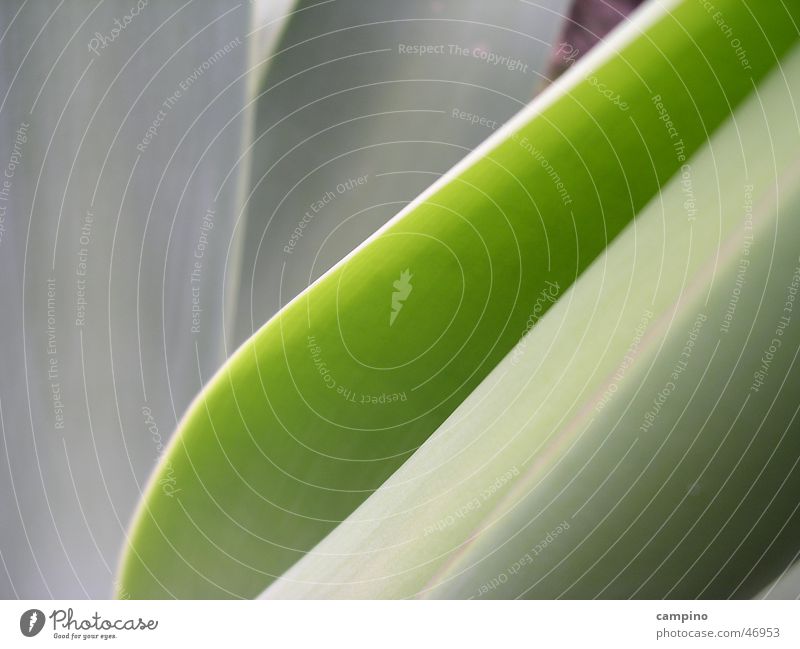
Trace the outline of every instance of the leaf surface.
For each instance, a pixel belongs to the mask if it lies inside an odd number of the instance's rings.
[[[784,9],[731,1],[719,3],[734,31],[748,34],[751,69],[745,70],[712,17],[696,2],[653,3],[573,68],[473,154],[274,317],[232,356],[190,407],[140,509],[121,571],[121,585],[134,597],[253,597],[311,549],[398,469],[518,342],[534,309],[542,316],[550,305],[539,303],[542,291],[556,284],[561,295],[638,213],[731,112],[798,37]],[[392,323],[395,284],[408,268],[413,286]],[[680,153],[652,98],[662,96],[682,139]]]

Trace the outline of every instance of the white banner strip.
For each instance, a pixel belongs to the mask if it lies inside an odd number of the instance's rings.
[[[716,646],[721,647],[800,647],[800,601],[623,601],[392,601],[247,601],[243,602],[195,601],[4,601],[0,602],[0,647],[89,646],[94,642],[116,647],[182,647],[186,646],[265,647],[321,647],[341,645],[350,648],[453,647],[466,648],[515,646],[526,647],[559,646],[618,647]]]

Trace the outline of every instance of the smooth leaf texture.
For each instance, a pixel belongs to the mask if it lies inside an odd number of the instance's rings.
[[[0,434],[2,441],[0,479],[0,546],[6,568],[0,570],[0,597],[80,599],[111,596],[119,548],[124,544],[129,520],[172,428],[203,384],[198,375],[213,372],[224,361],[222,296],[227,240],[232,236],[239,205],[236,189],[242,173],[241,143],[248,115],[248,48],[270,41],[287,10],[287,0],[269,0],[269,24],[249,39],[251,7],[246,3],[150,2],[113,42],[93,53],[87,47],[97,32],[108,35],[137,2],[39,2],[8,0],[0,3],[0,159],[4,170],[12,159],[18,161],[0,208]],[[192,290],[187,273],[194,263],[203,214],[212,205],[217,213],[214,233],[204,255],[202,277],[192,285],[202,294],[202,326],[192,336]],[[213,56],[213,63],[182,95],[152,135],[147,134],[167,98]],[[63,420],[54,420],[54,391],[62,406]],[[154,436],[144,423],[143,407],[156,423]],[[53,349],[45,343],[49,316]]]
[[[796,51],[690,162],[687,175],[676,177],[405,465],[336,530],[266,592],[265,597],[405,597],[676,598],[753,596],[780,574],[800,548],[796,518],[800,448],[798,409],[800,331],[794,298],[800,286],[800,128],[794,106],[800,91],[800,49]],[[687,210],[687,176],[691,187],[696,219]],[[765,358],[771,359],[762,385],[756,380]]]
[[[797,8],[776,11],[772,5],[719,2],[732,29],[747,35],[751,69],[745,70],[712,17],[696,2],[653,3],[600,48],[579,63],[498,134],[273,318],[228,361],[191,406],[139,510],[121,572],[121,586],[134,597],[252,597],[304,555],[384,482],[453,411],[519,340],[543,290],[556,283],[564,292],[683,164],[651,98],[663,96],[681,134],[683,156],[692,155],[796,40]],[[406,268],[413,278],[397,319],[390,325],[393,295]],[[625,112],[598,89],[598,83],[618,93],[629,109]]]
[[[256,129],[247,148],[251,153],[253,175],[244,218],[238,229],[244,236],[241,263],[231,264],[231,274],[241,277],[239,291],[231,295],[236,317],[226,320],[234,350],[289,301],[385,223],[488,136],[527,104],[544,84],[544,68],[571,0],[549,0],[544,7],[512,0],[444,0],[434,3],[429,0],[378,1],[344,0],[323,3],[305,0],[270,59],[272,64],[258,97]],[[493,65],[469,56],[420,56],[399,53],[400,45],[428,42],[477,45],[528,65],[524,72]],[[336,187],[346,179],[366,176],[364,183],[342,193]],[[480,117],[485,124],[452,117],[454,109]],[[336,197],[315,213],[310,206],[330,192]],[[310,215],[300,237],[292,236],[307,211]]]
[[[798,585],[800,582],[800,562],[796,562],[799,555],[796,553],[794,565],[788,567],[776,581],[759,594],[759,599],[797,599],[798,595]]]

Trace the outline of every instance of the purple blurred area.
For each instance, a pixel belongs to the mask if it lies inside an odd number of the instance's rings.
[[[607,35],[615,27],[641,4],[644,0],[575,0],[572,6],[559,38],[554,45],[548,68],[548,77],[552,80],[558,77],[576,61]]]

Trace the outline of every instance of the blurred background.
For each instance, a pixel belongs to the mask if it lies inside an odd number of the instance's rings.
[[[145,484],[189,402],[233,350],[282,307],[492,133],[641,3],[637,0],[262,0],[256,2],[196,0],[4,0],[0,5],[0,421],[0,598],[110,598],[126,529]],[[773,598],[797,597],[800,590],[798,568],[770,591]]]
[[[145,483],[189,401],[233,349],[295,295],[371,233],[529,101],[568,60],[569,47],[553,59],[569,8],[568,0],[424,0],[212,2],[208,0],[82,0],[42,2],[8,0],[0,4],[0,160],[7,181],[0,199],[0,382],[0,597],[109,598],[127,525]]]

